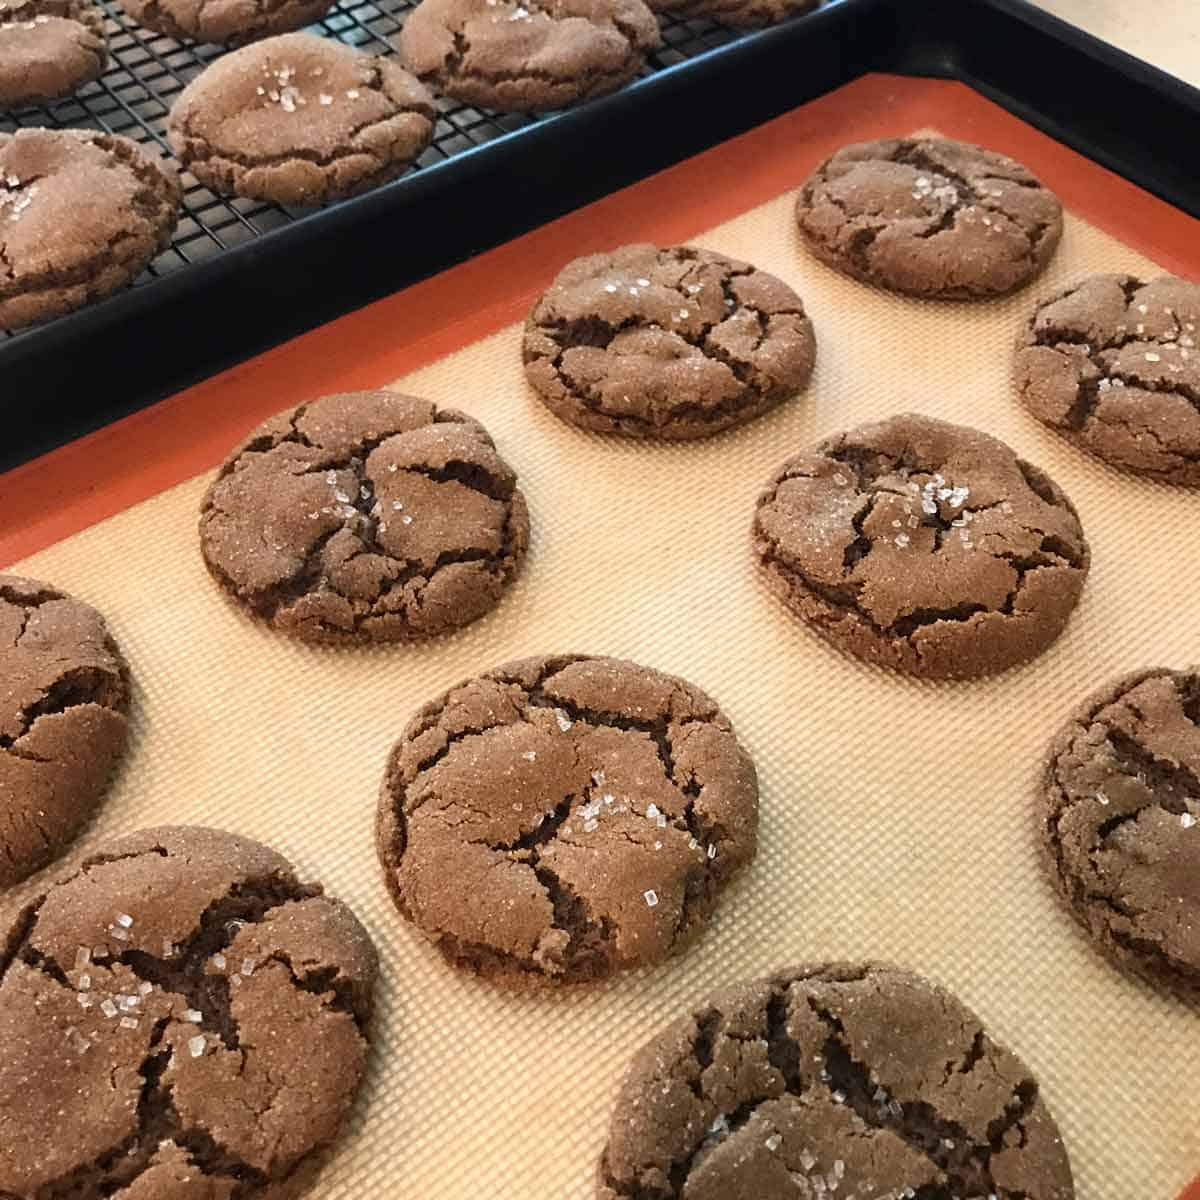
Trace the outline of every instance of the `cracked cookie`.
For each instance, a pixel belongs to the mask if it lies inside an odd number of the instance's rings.
[[[793,16],[810,11],[818,6],[821,0],[647,0],[652,10],[684,20],[708,18],[731,28],[753,28],[777,24]]]
[[[103,11],[89,0],[0,0],[0,109],[17,107],[67,96],[84,84],[100,76],[108,59]]]
[[[1074,1190],[1070,1165],[1056,1126],[1028,1069],[1012,1052],[992,1040],[975,1014],[948,992],[905,970],[883,964],[804,966],[721,991],[656,1036],[635,1055],[620,1090],[598,1173],[598,1200],[821,1200],[828,1197],[869,1200],[984,1200],[1072,1200]]]
[[[297,32],[258,42],[218,59],[183,90],[171,110],[168,137],[182,164],[204,185],[218,192],[286,204],[313,205],[361,193],[399,176],[429,146],[437,114],[429,91],[394,60],[375,57],[330,39]]]
[[[1055,738],[1044,770],[1039,825],[1053,879],[1084,928],[1113,959],[1154,982],[1165,983],[1200,995],[1200,672],[1152,669],[1125,676],[1090,696]]]
[[[121,0],[123,7],[137,24],[180,41],[193,41],[238,47],[259,39],[299,29],[321,19],[331,7],[335,0]]]
[[[915,414],[905,414],[830,437],[784,464],[758,499],[751,536],[769,587],[822,636],[859,657],[925,678],[968,678],[996,672],[1040,654],[1061,634],[1079,597],[1091,558],[1076,512],[1067,497],[1047,475],[1016,456],[1006,444],[979,431]]]
[[[20,881],[58,855],[100,803],[113,770],[125,750],[128,727],[129,685],[126,665],[99,612],[46,584],[13,575],[0,574],[0,889]]]
[[[0,135],[0,328],[12,329],[60,315],[107,296],[134,279],[169,243],[177,221],[181,192],[174,170],[125,137],[92,131],[31,129]]]
[[[562,108],[615,90],[639,74],[648,52],[659,45],[659,27],[652,11],[640,0],[422,0],[407,17],[399,36],[399,48],[410,70],[439,92],[471,104],[502,111],[541,111]]]
[[[276,629],[316,643],[370,643],[429,637],[468,624],[492,608],[516,573],[528,545],[529,516],[513,470],[499,457],[485,428],[468,416],[413,397],[379,391],[328,396],[277,415],[258,427],[225,462],[203,500],[200,527],[202,553],[211,574],[231,598]]]
[[[1039,420],[1113,466],[1173,483],[1200,487],[1200,285],[1166,275],[1147,283],[1128,275],[1094,275],[1039,303],[1018,343],[1013,376],[1022,401]]]
[[[800,298],[785,282],[753,266],[698,248],[640,244],[577,259],[564,268],[534,307],[526,323],[523,352],[527,377],[548,407],[561,418],[584,429],[640,437],[690,439],[706,436],[755,418],[803,389],[812,374],[816,351],[813,329]]]
[[[720,889],[756,852],[757,786],[754,768],[723,713],[706,694],[684,681],[629,662],[582,655],[517,660],[459,685],[419,710],[390,754],[378,808],[377,845],[386,881],[400,913],[418,926],[450,962],[509,986],[581,982],[662,960],[702,926],[714,909]]]
[[[944,139],[888,139],[846,146],[819,167],[802,188],[795,210],[801,236],[814,256],[845,274],[895,291],[923,297],[955,299],[983,298],[1007,293],[1027,283],[1046,267],[1062,235],[1061,203],[1022,165],[1007,157],[972,145]]]
[[[366,1030],[377,963],[371,940],[347,905],[323,895],[320,885],[300,882],[287,860],[256,842],[212,829],[179,827],[145,830],[107,843],[0,926],[0,1096],[22,1096],[21,1103],[0,1105],[0,1193],[15,1200],[118,1197],[122,1200],[217,1200],[294,1195],[335,1137],[361,1082],[368,1051]]]

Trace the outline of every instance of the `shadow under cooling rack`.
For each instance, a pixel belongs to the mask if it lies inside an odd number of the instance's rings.
[[[112,0],[98,0],[105,12],[110,61],[103,76],[62,101],[0,114],[0,132],[12,132],[21,127],[90,128],[124,135],[171,157],[164,133],[169,110],[179,92],[224,50],[218,46],[185,44],[136,26]],[[183,173],[184,196],[180,222],[170,245],[135,282],[136,288],[298,220],[312,210],[216,195]],[[432,143],[414,166],[417,171],[546,119],[544,115],[491,113],[439,96],[439,118]],[[412,4],[399,0],[343,0],[309,30],[377,54],[394,54],[393,38]],[[651,74],[736,39],[739,35],[707,21],[675,21],[662,19],[662,45],[650,59],[644,74]],[[21,337],[21,331],[0,333],[0,341]]]

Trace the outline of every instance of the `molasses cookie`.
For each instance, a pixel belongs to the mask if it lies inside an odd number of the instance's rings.
[[[973,145],[942,139],[887,139],[844,147],[818,168],[799,193],[796,212],[801,235],[811,251],[824,262],[847,275],[896,291],[924,297],[956,299],[981,298],[1007,293],[1023,285],[1045,269],[1062,235],[1061,204],[1024,166],[1007,157]]]
[[[53,100],[68,95],[101,74],[108,58],[102,10],[88,0],[0,0],[0,109]]]
[[[370,940],[348,906],[324,896],[319,885],[300,882],[288,862],[264,845],[216,830],[178,827],[144,831],[106,843],[0,927],[0,1095],[22,1099],[0,1107],[0,1194],[22,1200],[57,1196],[176,1200],[288,1196],[334,1138],[362,1080],[368,1049],[365,1032],[377,962]]]
[[[739,28],[752,28],[777,24],[793,16],[812,11],[821,0],[681,0],[647,0],[651,9],[684,20],[708,18],[728,27]]]
[[[419,927],[451,962],[509,986],[579,982],[660,961],[707,921],[723,885],[756,853],[757,789],[755,770],[717,704],[690,683],[635,664],[606,658],[563,656],[520,660],[461,684],[419,710],[392,751],[378,804],[377,843],[386,881],[400,912]]]
[[[181,192],[174,170],[125,137],[92,131],[31,129],[0,135],[0,255],[8,270],[0,276],[0,328],[12,329],[71,311],[106,296],[134,279],[169,243],[177,221]]]
[[[332,5],[333,0],[122,0],[123,7],[137,24],[180,41],[193,41],[237,47],[259,39],[299,29],[321,19]]]
[[[561,418],[584,429],[640,437],[687,439],[703,437],[753,419],[803,389],[812,374],[816,350],[812,326],[799,296],[783,281],[755,267],[702,249],[641,244],[577,259],[563,269],[532,310],[524,333],[524,358],[527,377],[548,407]]]
[[[477,106],[506,111],[541,111],[562,108],[615,90],[635,76],[644,64],[646,54],[660,43],[656,17],[641,0],[422,0],[408,16],[399,36],[399,47],[409,69],[438,92]]]
[[[48,585],[13,575],[0,574],[0,888],[16,883],[60,853],[99,804],[127,742],[129,687],[126,665],[99,612]]]
[[[1087,932],[1115,961],[1153,980],[1200,994],[1200,673],[1153,668],[1126,676],[1098,691],[1085,702],[1053,741],[1044,773],[1040,825],[1053,879]]]
[[[1033,1075],[1013,1053],[990,1038],[977,1016],[948,992],[909,972],[888,966],[835,964],[799,968],[723,990],[654,1037],[635,1056],[619,1093],[598,1175],[598,1200],[632,1200],[669,1195],[699,1200],[751,1197],[758,1200],[943,1197],[1072,1200],[1074,1189],[1067,1153]]]
[[[211,574],[234,601],[275,628],[309,641],[348,644],[425,638],[465,625],[493,607],[517,571],[528,543],[528,513],[514,474],[479,423],[461,413],[390,391],[332,395],[278,414],[256,429],[227,459],[203,501],[200,528],[202,554]]]
[[[355,195],[399,176],[430,143],[436,117],[432,96],[394,60],[375,57],[333,40],[299,32],[259,42],[218,59],[182,91],[171,112],[168,136],[183,165],[203,184],[215,191],[284,204],[310,205]]]
[[[1200,486],[1200,331],[1200,285],[1166,275],[1147,283],[1128,275],[1096,275],[1063,290],[1038,305],[1018,345],[1015,362],[1015,382],[1022,401],[1038,419],[1113,466],[1176,484]]]
[[[1060,635],[1080,595],[1089,565],[1089,549],[1073,506],[1055,482],[1000,441],[979,431],[911,413],[832,436],[785,463],[759,498],[753,524],[753,542],[770,587],[818,633],[857,656],[925,678],[967,678],[996,672],[1040,654]]]

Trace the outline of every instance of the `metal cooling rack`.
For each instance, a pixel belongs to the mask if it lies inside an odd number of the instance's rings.
[[[105,13],[110,62],[104,75],[65,100],[0,114],[0,132],[12,132],[21,127],[90,128],[124,135],[171,157],[164,133],[169,110],[179,92],[223,51],[221,47],[183,43],[135,25],[112,0],[98,0]],[[298,220],[311,210],[218,196],[183,173],[184,197],[180,221],[171,244],[135,282],[136,288]],[[434,139],[413,169],[425,169],[499,137],[547,119],[544,115],[490,113],[441,97]],[[390,38],[399,31],[405,14],[414,5],[403,0],[343,0],[309,30],[380,55],[396,52]],[[740,35],[708,21],[680,21],[662,17],[662,46],[650,58],[644,73],[651,74],[736,39]],[[0,341],[13,339],[23,332],[0,332]]]

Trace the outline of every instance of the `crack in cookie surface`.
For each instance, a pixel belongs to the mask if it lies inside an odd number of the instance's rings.
[[[1200,822],[1200,679],[1195,672],[1156,668],[1121,678],[1090,697],[1053,741],[1044,772],[1040,824],[1052,876],[1083,926],[1121,965],[1194,996],[1200,996]]]
[[[1062,219],[1059,201],[1017,162],[979,147],[943,139],[889,139],[845,147],[818,168],[799,193],[796,211],[800,231],[810,249],[823,261],[851,275],[905,293],[940,298],[975,298],[1005,293],[1025,283],[1044,268],[1061,237]]]
[[[300,883],[287,863],[265,847],[211,830],[163,829],[130,836],[101,849],[12,917],[0,981],[3,1086],[21,1087],[29,1102],[21,1113],[7,1113],[0,1155],[0,1192],[27,1200],[97,1200],[136,1183],[148,1195],[180,1195],[188,1174],[227,1180],[227,1197],[247,1197],[293,1180],[333,1138],[362,1075],[376,956],[365,933],[346,906],[324,897],[319,886]],[[279,1121],[294,1105],[295,1119]]]
[[[1073,1193],[1069,1164],[1035,1081],[1015,1056],[989,1039],[976,1017],[948,993],[905,971],[881,965],[835,964],[797,969],[719,992],[693,1013],[665,1029],[635,1055],[619,1093],[598,1175],[598,1200],[710,1200],[735,1193],[771,1200],[836,1196],[938,1200],[977,1195],[1007,1200],[1069,1200]]]
[[[771,588],[819,632],[851,652],[898,669],[932,677],[968,677],[1004,669],[1041,651],[1059,634],[1075,605],[1089,566],[1089,550],[1071,503],[1050,479],[987,434],[910,413],[837,435],[785,464],[758,499],[753,528],[754,545]]]
[[[201,540],[206,562],[217,581],[250,612],[280,629],[317,642],[396,640],[430,636],[469,622],[492,607],[515,575],[528,543],[528,514],[515,477],[480,424],[461,414],[391,392],[327,397],[274,418],[248,439],[225,464],[202,504]]]
[[[1200,285],[1165,275],[1147,283],[1129,274],[1090,276],[1039,303],[1017,344],[1013,376],[1020,398],[1034,415],[1076,444],[1117,467],[1165,481],[1200,486]]]
[[[565,656],[515,662],[460,685],[419,712],[392,753],[380,796],[377,835],[385,877],[398,907],[453,961],[509,984],[583,981],[664,957],[696,931],[714,908],[718,891],[754,854],[757,817],[755,772],[726,719],[707,696],[680,680],[618,660]]]
[[[524,353],[527,377],[547,405],[560,417],[584,428],[629,435],[678,439],[706,436],[760,415],[805,387],[815,361],[815,338],[800,297],[783,282],[750,265],[697,248],[637,245],[571,262],[536,304],[525,326]]]

